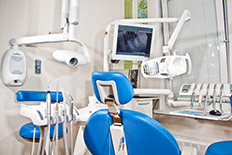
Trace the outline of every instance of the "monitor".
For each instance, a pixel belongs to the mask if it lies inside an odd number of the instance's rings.
[[[155,28],[157,28],[153,25],[141,24],[117,24],[115,25],[114,34],[112,55],[112,60],[131,60],[140,61],[145,60],[151,57],[152,53],[152,48],[154,43],[155,33]]]

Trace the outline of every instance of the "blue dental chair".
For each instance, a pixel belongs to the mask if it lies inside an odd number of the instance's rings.
[[[119,72],[112,71],[106,72],[96,71],[92,73],[92,81],[95,95],[100,102],[108,104],[109,109],[105,109],[97,111],[93,114],[92,114],[87,123],[84,133],[84,137],[85,143],[90,152],[94,155],[114,155],[117,148],[114,148],[111,133],[109,129],[111,125],[118,122],[113,116],[110,109],[108,100],[114,101],[115,106],[119,104],[124,105],[131,101],[134,95],[133,88],[128,78],[123,74]],[[182,154],[176,141],[169,131],[156,121],[148,116],[139,112],[124,109],[120,109],[118,113],[119,121],[123,126],[125,135],[126,142],[126,146],[128,155],[179,155]],[[109,86],[112,91],[103,91]],[[114,84],[117,88],[112,88]],[[105,92],[110,92],[109,94],[105,94]]]

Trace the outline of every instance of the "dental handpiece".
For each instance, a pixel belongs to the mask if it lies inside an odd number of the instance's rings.
[[[224,84],[222,84],[220,90],[220,99],[219,104],[221,113],[223,113],[222,107],[223,95]]]
[[[214,95],[213,102],[213,109],[216,110],[217,97],[219,96],[220,98],[221,90],[221,84],[219,83],[215,85]]]
[[[70,109],[71,119],[73,122],[73,98],[66,90],[67,95],[68,94],[70,101]]]
[[[57,80],[57,88],[56,101],[56,109],[58,112],[58,96],[59,84],[59,77]]]
[[[48,143],[49,145],[50,133],[51,118],[51,101],[50,90],[49,86],[51,82],[52,81],[50,81],[47,86],[46,102],[47,106],[47,126],[48,124],[47,129],[47,135],[46,138],[47,136],[46,141],[44,144],[46,145]],[[49,146],[47,151],[49,152],[50,155],[50,148]],[[41,150],[44,151],[44,149]]]
[[[201,90],[200,89],[199,99],[199,103],[202,103],[203,99],[202,101],[202,97],[206,96],[207,94],[208,96],[208,84],[203,84]]]
[[[71,151],[71,155],[73,155],[73,139],[72,135],[73,131],[72,127],[73,125],[73,98],[66,90],[67,95],[68,94],[70,101],[70,112],[71,116],[70,127],[70,137]]]
[[[209,105],[211,105],[214,101],[215,92],[216,84],[209,84],[208,93],[208,97],[209,97],[208,101],[209,101],[208,104]],[[209,100],[210,98],[213,100]]]
[[[210,85],[208,84],[203,85],[207,88],[203,90],[207,91],[205,93],[206,99],[205,97],[204,108],[204,115],[207,115],[206,108],[207,110],[207,105],[209,98],[209,91]]]
[[[191,105],[192,107],[195,100],[195,96],[197,96],[198,94],[198,97],[202,86],[202,84],[196,84],[195,88],[192,95],[191,101]]]
[[[50,81],[47,86],[46,102],[47,106],[47,124],[50,125],[51,113],[51,101],[50,90],[49,86],[51,82],[52,81]]]
[[[192,92],[190,106],[192,109],[194,101],[195,94],[195,90],[197,86],[194,82],[191,86],[191,90]]]

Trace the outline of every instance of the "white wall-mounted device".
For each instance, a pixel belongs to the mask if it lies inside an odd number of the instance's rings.
[[[23,85],[26,79],[27,73],[27,67],[25,55],[22,51],[17,48],[19,47],[14,46],[14,47],[6,51],[2,59],[1,70],[2,81],[4,85],[9,86],[19,86]]]

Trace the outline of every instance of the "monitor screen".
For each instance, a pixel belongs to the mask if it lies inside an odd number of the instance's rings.
[[[138,61],[145,60],[151,57],[155,33],[155,26],[153,25],[140,24],[140,25],[117,24],[115,25],[114,38],[112,55],[112,59],[119,60],[136,60]]]

